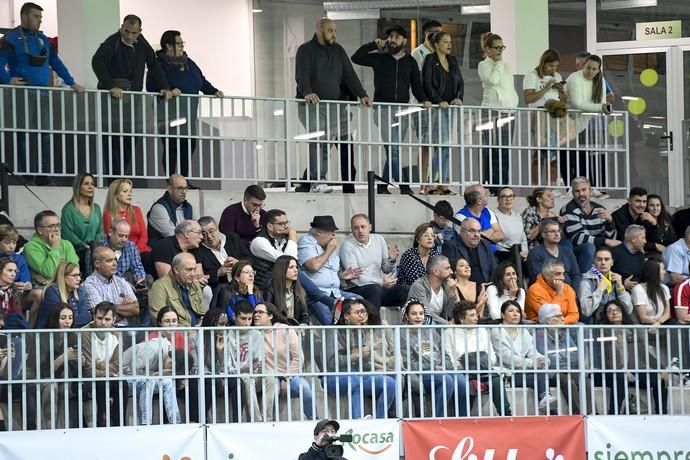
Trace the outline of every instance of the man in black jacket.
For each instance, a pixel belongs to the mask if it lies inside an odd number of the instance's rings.
[[[103,98],[103,116],[105,132],[117,133],[122,132],[130,133],[135,131],[135,119],[142,119],[142,108],[141,97],[127,97],[123,91],[143,91],[144,68],[148,68],[149,75],[161,89],[160,95],[168,101],[173,96],[165,75],[150,45],[141,34],[141,19],[134,15],[127,15],[118,31],[107,38],[99,47],[92,59],[92,68],[98,79],[97,89],[110,90],[110,95],[116,100],[111,102]],[[131,162],[135,138],[128,136],[104,136],[104,172],[117,178],[122,176]],[[120,166],[120,147],[122,141],[124,164]],[[123,127],[118,125],[122,116]],[[109,160],[112,155],[112,170]],[[130,118],[133,112],[134,119]]]
[[[215,289],[217,285],[230,282],[230,275],[232,268],[238,260],[251,259],[251,254],[245,244],[243,244],[238,234],[234,233],[221,233],[214,218],[209,216],[204,216],[198,220],[202,233],[202,241],[197,251],[197,257],[202,267],[203,273],[209,276],[208,284],[211,288]]]
[[[327,438],[336,436],[340,426],[338,422],[334,420],[321,420],[316,425],[314,431],[314,441],[308,451],[300,454],[298,460],[323,460],[331,458],[337,460],[348,460],[344,457],[329,457],[326,455],[325,448],[332,442]]]
[[[371,102],[360,82],[344,49],[336,41],[336,23],[329,18],[323,18],[318,21],[314,37],[299,47],[296,56],[296,75],[297,91],[296,98],[305,100],[306,104],[299,104],[298,115],[308,134],[324,130],[324,135],[316,138],[326,141],[322,143],[309,142],[309,162],[302,179],[309,179],[312,185],[304,184],[297,187],[296,191],[329,192],[333,190],[325,184],[328,172],[329,140],[340,140],[340,167],[344,193],[354,193],[354,184],[348,183],[355,180],[356,170],[349,142],[349,115],[344,104],[331,104],[327,101],[335,101],[350,100],[354,95],[364,106],[370,106]]]
[[[416,60],[406,53],[404,49],[407,42],[408,33],[402,26],[394,25],[385,31],[387,39],[377,39],[360,47],[352,56],[352,61],[356,64],[373,68],[374,74],[374,102],[394,103],[409,104],[410,87],[415,98],[427,108],[432,106],[423,90],[419,69]],[[373,120],[381,130],[381,137],[384,143],[389,145],[383,145],[387,156],[382,177],[387,181],[391,176],[395,182],[400,180],[399,142],[405,139],[409,123],[408,116],[399,117],[395,115],[403,108],[401,106],[387,105],[377,109]],[[388,194],[387,185],[381,183],[378,187],[378,194]],[[401,185],[401,193],[407,193],[411,191],[408,185]]]

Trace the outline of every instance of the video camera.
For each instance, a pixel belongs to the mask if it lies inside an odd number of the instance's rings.
[[[322,438],[323,441],[328,443],[324,448],[324,452],[327,458],[342,458],[344,454],[344,450],[342,444],[334,444],[334,442],[338,441],[341,443],[347,443],[353,441],[353,436],[347,434],[332,436],[325,434]]]

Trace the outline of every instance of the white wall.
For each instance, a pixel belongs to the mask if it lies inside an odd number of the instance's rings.
[[[34,2],[41,6],[43,9],[43,20],[41,30],[49,37],[57,36],[58,27],[57,14],[57,0],[39,0]],[[14,11],[14,27],[18,26],[20,23],[20,11],[21,7],[25,2],[22,0],[0,0],[0,10],[7,10],[11,7]]]

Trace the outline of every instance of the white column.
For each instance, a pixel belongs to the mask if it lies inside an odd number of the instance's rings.
[[[491,28],[492,32],[501,36],[504,43],[507,47],[504,53],[504,59],[515,75],[523,75],[535,68],[543,51],[549,48],[548,0],[531,0],[527,1],[505,0],[490,0],[490,6],[491,10],[490,14]]]
[[[57,19],[59,34],[59,55],[77,82],[83,84],[88,88],[95,88],[97,84],[97,79],[91,67],[91,58],[104,39],[116,31],[121,23],[119,0],[58,0],[57,5]]]

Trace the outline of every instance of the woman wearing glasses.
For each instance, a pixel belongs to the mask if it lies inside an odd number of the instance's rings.
[[[195,132],[199,98],[194,97],[176,99],[172,101],[162,101],[158,107],[161,118],[167,113],[162,131],[173,136],[163,140],[164,149],[167,153],[167,163],[165,156],[163,162],[167,164],[167,176],[177,172],[186,177],[189,175],[189,164],[196,147]],[[182,38],[180,32],[175,30],[167,30],[162,35],[160,41],[161,49],[156,53],[156,57],[166,77],[174,96],[185,94],[196,95],[200,92],[206,95],[213,95],[219,98],[224,98],[223,92],[214,87],[204,76],[197,64],[190,58],[184,50],[185,43]],[[147,91],[158,93],[163,88],[159,88],[154,78],[147,75]],[[177,169],[178,163],[179,154],[179,170]]]
[[[78,328],[82,327],[91,321],[91,315],[88,309],[82,287],[80,286],[82,278],[82,274],[78,264],[67,262],[61,262],[57,268],[54,277],[44,291],[43,297],[38,310],[38,314],[34,324],[35,328],[42,329],[46,328],[50,313],[57,304],[66,304],[70,306],[74,313],[74,327]]]
[[[506,48],[500,36],[490,32],[482,34],[482,48],[486,57],[478,66],[479,77],[482,83],[483,93],[481,106],[489,108],[488,117],[484,116],[481,127],[483,132],[483,144],[488,147],[484,149],[483,174],[483,182],[489,182],[491,191],[495,193],[497,186],[509,184],[510,158],[510,146],[512,142],[514,119],[514,110],[504,110],[517,108],[519,98],[514,86],[513,75],[507,65],[503,60],[503,53]]]

